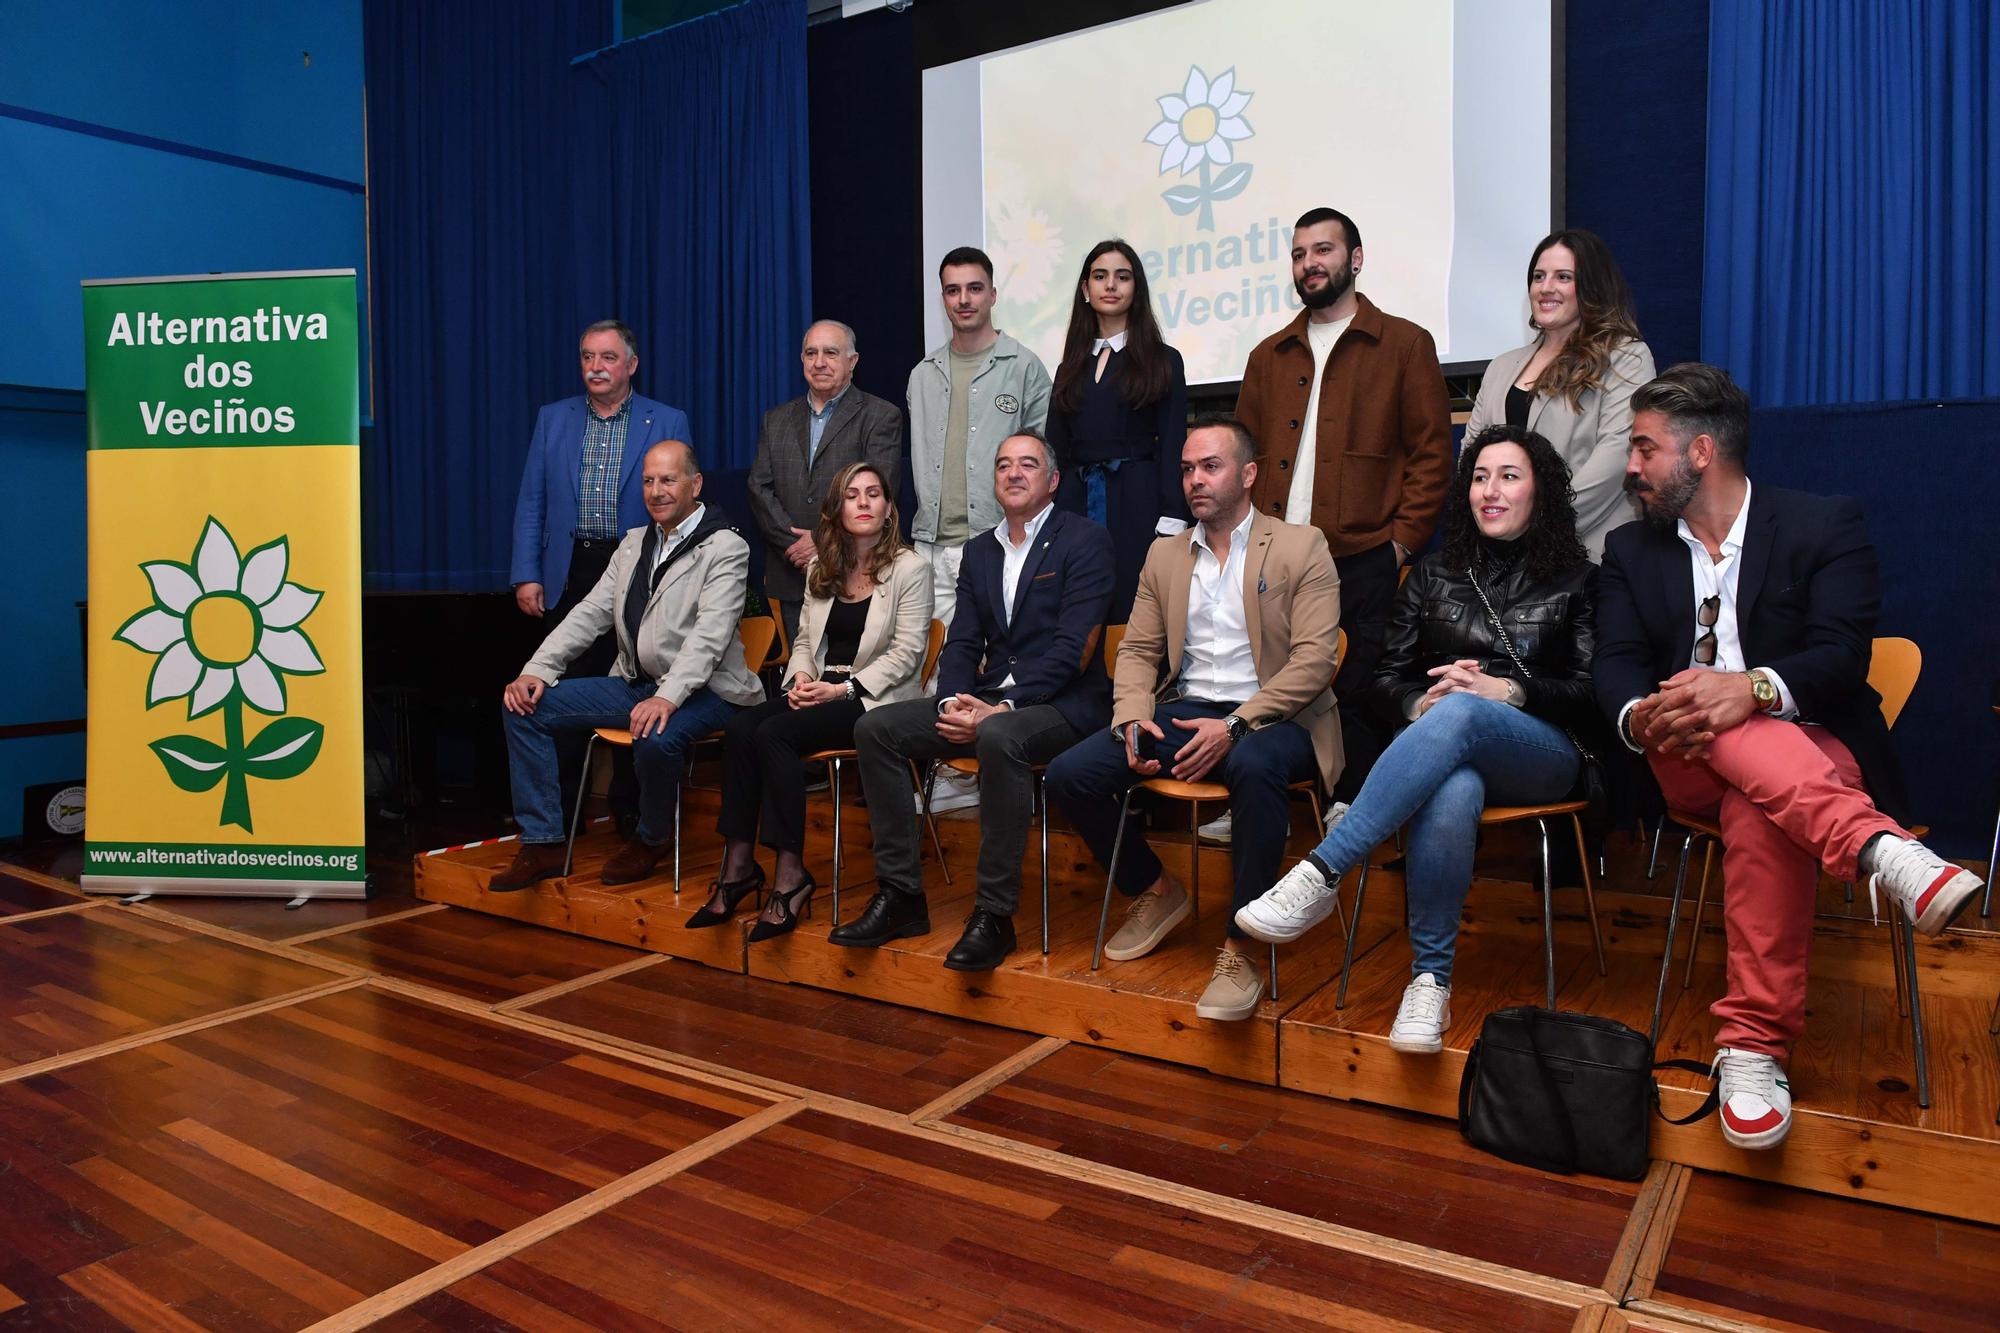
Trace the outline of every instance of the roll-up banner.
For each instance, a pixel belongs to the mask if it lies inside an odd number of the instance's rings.
[[[361,629],[357,301],[353,269],[87,281],[83,284],[88,450],[88,726],[85,890],[99,892],[360,897],[365,892]]]

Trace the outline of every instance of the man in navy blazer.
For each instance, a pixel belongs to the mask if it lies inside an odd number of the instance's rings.
[[[1097,648],[1114,583],[1113,549],[1107,529],[1052,503],[1059,479],[1053,451],[1039,431],[1021,431],[1001,443],[995,463],[995,490],[1003,522],[967,541],[956,581],[956,605],[938,667],[938,696],[875,708],[855,727],[855,746],[873,827],[878,892],[860,917],[828,936],[835,944],[869,947],[930,932],[922,884],[918,821],[909,789],[909,766],[957,756],[979,759],[981,832],[975,908],[944,966],[959,971],[991,971],[1016,947],[1013,925],[1034,801],[1034,768],[1110,722],[1110,686]]]
[[[633,330],[617,320],[601,320],[585,329],[579,345],[585,394],[542,407],[527,454],[514,520],[510,575],[519,609],[529,616],[559,621],[596,586],[625,532],[648,523],[640,485],[641,461],[652,444],[671,439],[692,444],[689,422],[683,411],[635,394],[630,383],[638,364]],[[571,674],[606,675],[617,647],[608,632],[570,666]]]
[[[1982,883],[1921,845],[1898,822],[1907,811],[1901,777],[1868,670],[1880,595],[1877,561],[1856,502],[1751,484],[1746,472],[1748,397],[1718,368],[1693,363],[1675,366],[1636,392],[1625,483],[1646,520],[1612,530],[1601,569],[1594,678],[1601,705],[1630,749],[1644,753],[1671,807],[1720,821],[1724,850],[1727,993],[1716,1004],[1720,1118],[1725,1139],[1742,1149],[1775,1147],[1791,1128],[1792,1103],[1783,1065],[1804,1028],[1807,969],[1819,868],[1850,882],[1866,874],[1923,933],[1938,934]]]

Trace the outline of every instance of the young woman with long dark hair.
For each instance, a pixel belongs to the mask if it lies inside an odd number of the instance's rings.
[[[1416,563],[1399,591],[1385,651],[1374,680],[1376,703],[1403,728],[1376,763],[1351,806],[1330,820],[1325,840],[1266,893],[1236,913],[1237,925],[1261,941],[1293,941],[1333,912],[1340,878],[1407,821],[1406,885],[1413,974],[1390,1034],[1390,1046],[1406,1052],[1437,1053],[1448,1025],[1451,974],[1461,908],[1470,885],[1479,817],[1486,804],[1538,804],[1563,798],[1578,784],[1582,760],[1572,736],[1595,735],[1600,725],[1591,680],[1597,572],[1577,535],[1568,470],[1550,443],[1532,432],[1503,424],[1490,427],[1464,447],[1443,507],[1443,547]]]
[[[1119,624],[1127,619],[1147,550],[1154,537],[1184,531],[1190,519],[1180,485],[1180,456],[1186,433],[1187,393],[1183,358],[1161,337],[1144,268],[1133,248],[1121,239],[1100,241],[1085,258],[1078,280],[1062,359],[1055,376],[1047,432],[1064,479],[1055,503],[1106,526],[1112,534],[1116,565],[1110,620]]]

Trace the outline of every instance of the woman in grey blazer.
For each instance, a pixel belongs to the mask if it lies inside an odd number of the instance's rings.
[[[758,706],[739,710],[724,728],[722,802],[717,827],[725,842],[723,861],[709,901],[686,922],[693,929],[727,922],[744,896],[763,887],[766,875],[753,856],[758,838],[776,853],[775,879],[764,910],[750,937],[754,941],[791,931],[810,900],[816,885],[803,863],[806,797],[801,757],[821,750],[852,747],[854,725],[871,707],[917,697],[933,608],[932,574],[928,563],[902,539],[888,478],[872,463],[845,466],[830,482],[814,536],[817,557],[806,572],[798,635],[785,671],[786,691]]]
[[[1534,341],[1491,360],[1463,434],[1469,441],[1487,427],[1501,422],[1538,433],[1552,443],[1571,471],[1577,529],[1593,562],[1601,560],[1607,533],[1635,517],[1622,488],[1633,392],[1656,375],[1652,353],[1640,338],[1628,284],[1601,238],[1586,230],[1571,229],[1550,234],[1536,247],[1528,269],[1529,322],[1538,332]]]

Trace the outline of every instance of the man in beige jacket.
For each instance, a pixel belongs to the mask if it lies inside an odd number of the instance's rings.
[[[565,855],[557,761],[557,737],[601,727],[628,727],[641,795],[637,832],[600,872],[605,885],[637,882],[651,875],[671,835],[672,802],[691,742],[720,728],[738,707],[762,702],[763,688],[745,660],[737,630],[746,597],[749,545],[721,513],[700,503],[702,476],[692,446],[671,439],[652,446],[643,461],[643,498],[651,522],[625,534],[596,586],[551,633],[503,696],[515,811],[521,839],[518,857],[487,886],[499,892],[522,890],[560,870]],[[608,628],[615,628],[618,650],[611,676],[563,678],[566,667]]]
[[[1330,790],[1344,764],[1340,728],[1332,691],[1340,610],[1339,581],[1322,532],[1254,511],[1250,498],[1258,474],[1251,432],[1231,417],[1196,418],[1182,452],[1182,486],[1197,525],[1187,533],[1158,539],[1150,548],[1115,671],[1113,725],[1064,752],[1047,770],[1047,790],[1105,866],[1112,862],[1123,795],[1149,776],[1226,785],[1236,833],[1231,845],[1235,907],[1255,899],[1275,881],[1289,826],[1289,784],[1312,778]],[[1190,912],[1189,896],[1137,834],[1129,831],[1117,856],[1117,886],[1132,899],[1125,922],[1105,947],[1105,957],[1121,962],[1148,954]],[[1241,948],[1246,936],[1232,924],[1196,1014],[1211,1020],[1241,1020],[1256,1012],[1264,978]]]

